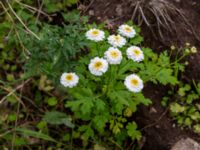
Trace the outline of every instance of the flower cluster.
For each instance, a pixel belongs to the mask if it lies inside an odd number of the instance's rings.
[[[106,73],[109,68],[109,65],[118,65],[122,62],[123,58],[123,54],[119,49],[126,45],[127,41],[131,38],[135,38],[136,32],[133,27],[125,24],[122,24],[118,29],[118,34],[116,35],[112,35],[108,36],[107,40],[111,47],[107,49],[104,54],[104,58],[96,57],[91,59],[89,65],[88,63],[88,68],[91,74],[95,76],[101,76]],[[139,76],[135,74],[130,74],[132,75],[128,75],[125,79],[124,84],[129,91],[134,92],[140,92],[143,88],[143,82]],[[131,46],[126,49],[126,54],[127,58],[132,60],[135,62],[139,62],[143,60],[144,56],[143,52],[140,47],[135,46]],[[72,88],[78,84],[78,80],[79,80],[78,76],[74,73],[63,73],[60,80],[61,84],[62,84],[66,87]],[[103,41],[105,39],[105,35],[104,31],[97,29],[94,28],[89,30],[86,33],[86,38],[89,40],[97,42]]]

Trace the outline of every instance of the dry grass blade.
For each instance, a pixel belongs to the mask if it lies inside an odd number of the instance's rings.
[[[7,88],[3,86],[0,86],[2,89],[8,92],[9,93],[0,100],[0,104],[2,104],[7,98],[8,97],[12,95],[22,104],[25,109],[25,105],[21,100],[15,93],[16,91],[23,88],[25,84],[26,84],[30,81],[32,80],[30,79],[27,80],[21,84],[16,87],[16,88],[11,90],[10,88]]]
[[[15,0],[17,3],[27,9],[32,10],[35,12],[39,12],[38,13],[43,15],[49,18],[50,20],[50,15],[49,15],[40,9],[38,9],[29,5],[23,3],[17,0]]]
[[[9,8],[14,15],[24,27],[27,31],[39,40],[41,39],[34,33],[34,32],[29,29],[26,25],[16,13],[13,9],[9,2],[7,0],[7,4]]]
[[[145,16],[141,7],[139,5],[139,10],[141,14],[143,19],[147,25],[148,26],[150,26],[150,24]]]

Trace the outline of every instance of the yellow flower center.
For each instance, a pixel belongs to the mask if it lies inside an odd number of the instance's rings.
[[[97,70],[101,68],[103,66],[102,62],[98,61],[100,62],[97,62],[94,64],[94,68],[98,69]]]
[[[93,30],[92,33],[93,36],[98,36],[99,32],[98,30]]]
[[[131,32],[131,28],[130,27],[126,27],[123,29],[127,32]]]
[[[67,75],[66,75],[65,79],[68,81],[72,81],[73,79],[73,75],[69,74]]]
[[[116,42],[119,42],[120,38],[119,36],[115,36],[114,38]]]
[[[132,78],[131,83],[133,86],[138,86],[139,82],[137,79],[133,79]]]
[[[113,58],[116,58],[120,55],[115,51],[113,51],[110,53]]]
[[[139,56],[140,55],[140,51],[136,49],[133,50],[134,55]]]

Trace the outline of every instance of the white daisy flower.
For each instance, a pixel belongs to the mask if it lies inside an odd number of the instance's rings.
[[[79,80],[79,77],[74,73],[64,73],[61,75],[60,82],[63,86],[71,88],[77,85]]]
[[[108,38],[108,43],[112,45],[114,47],[121,47],[125,45],[126,43],[126,39],[123,37],[119,35],[110,35]]]
[[[102,58],[96,57],[90,60],[90,62],[89,67],[88,65],[89,70],[91,73],[92,74],[96,76],[100,76],[104,74],[108,69],[108,62],[104,59]]]
[[[124,83],[128,90],[132,92],[136,92],[134,93],[139,92],[143,89],[144,85],[143,87],[143,82],[140,78],[140,77],[135,74],[132,74],[126,77]]]
[[[133,27],[125,24],[120,26],[119,27],[118,32],[122,35],[129,38],[133,38],[136,34],[136,32]]]
[[[98,42],[103,40],[105,37],[105,33],[102,31],[98,29],[93,28],[93,29],[88,30],[86,33],[86,35],[87,39]]]
[[[128,58],[134,60],[132,61],[138,62],[142,61],[144,59],[144,55],[143,52],[139,47],[135,46],[133,46],[129,47],[126,51],[126,53]]]
[[[116,48],[112,47],[110,47],[104,54],[104,56],[107,60],[109,64],[120,64],[122,59],[122,55],[121,51]]]

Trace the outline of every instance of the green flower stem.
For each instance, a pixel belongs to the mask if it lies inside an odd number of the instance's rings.
[[[106,88],[105,93],[104,91],[103,95],[108,95],[112,89],[114,80],[115,80],[115,76],[116,72],[115,66],[111,65],[110,66],[110,71],[108,75],[108,79],[106,85],[107,85]]]
[[[99,49],[100,51],[99,47],[99,43],[97,42],[96,42],[96,50],[99,57],[100,57],[100,54]]]
[[[111,65],[110,64],[110,69],[109,76],[107,84],[106,96],[110,91],[110,85],[112,81],[112,70],[113,66]]]
[[[177,59],[176,57],[176,60],[172,63],[170,65],[176,64],[186,57],[187,56],[190,54],[185,54],[183,55],[179,58]]]
[[[121,69],[127,65],[127,64],[133,62],[131,61],[133,60],[129,59],[125,61],[128,61],[122,66],[120,66]]]
[[[114,139],[109,138],[108,140],[112,143],[116,145],[120,150],[124,150],[123,149],[118,143],[113,140]]]

